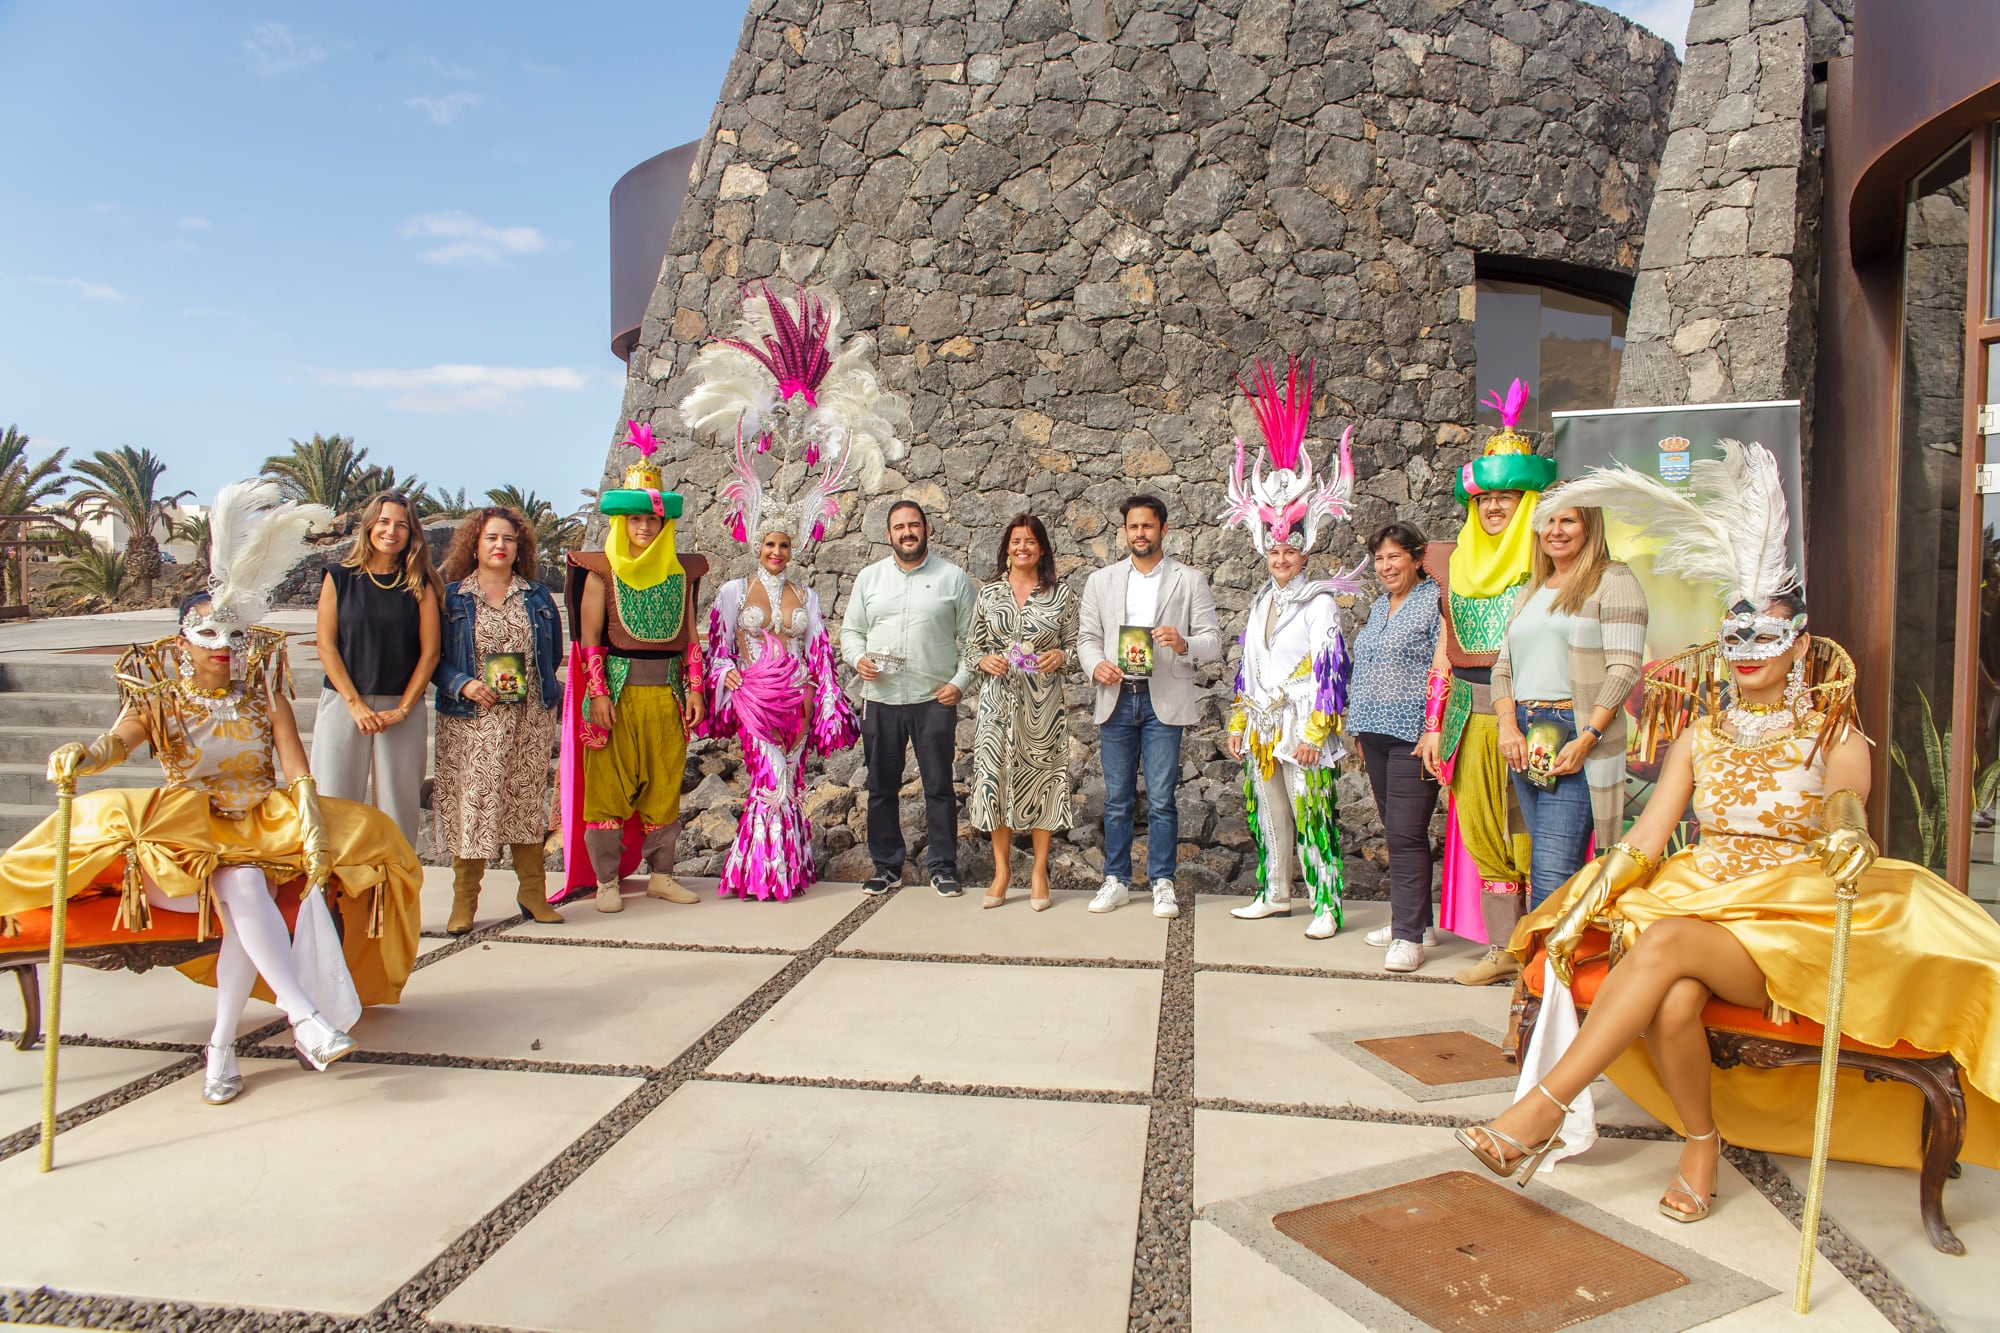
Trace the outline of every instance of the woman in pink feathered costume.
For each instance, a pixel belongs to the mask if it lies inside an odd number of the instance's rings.
[[[708,640],[710,705],[702,735],[739,738],[750,783],[737,834],[720,876],[719,894],[788,900],[815,881],[809,826],[804,810],[807,754],[825,756],[853,745],[859,735],[855,717],[838,684],[833,650],[816,594],[783,576],[791,560],[792,536],[781,529],[761,534],[756,576],[725,583],[712,607]]]

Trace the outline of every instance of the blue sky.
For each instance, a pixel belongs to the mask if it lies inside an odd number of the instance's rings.
[[[680,0],[564,6],[519,3],[165,4],[143,0],[0,0],[0,367],[0,424],[17,423],[41,449],[68,446],[72,457],[129,442],[168,460],[168,488],[211,493],[312,432],[351,434],[375,461],[451,490],[514,483],[570,507],[596,476],[622,398],[623,366],[608,350],[607,194],[619,175],[648,156],[701,135],[741,29],[741,5]],[[1691,0],[1624,0],[1613,6],[1679,42]]]

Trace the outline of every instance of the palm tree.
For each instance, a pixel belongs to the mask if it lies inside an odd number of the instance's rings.
[[[516,509],[531,524],[541,559],[555,561],[582,539],[586,522],[578,514],[560,515],[551,501],[540,498],[533,490],[523,493],[512,484],[488,490],[487,497],[492,504]]]
[[[169,537],[191,544],[194,549],[194,564],[204,576],[210,572],[210,563],[212,532],[209,515],[183,517],[173,524]]]
[[[0,435],[0,517],[17,518],[31,515],[46,502],[60,498],[71,479],[61,473],[66,448],[32,462],[26,456],[30,438],[10,424]],[[25,601],[25,585],[19,582],[25,573],[15,560],[0,560],[0,595],[11,601],[16,593]],[[15,538],[27,537],[20,524],[8,524],[3,535]]]
[[[127,577],[141,583],[143,596],[149,600],[162,565],[155,529],[163,525],[180,500],[195,495],[191,489],[163,497],[155,494],[166,463],[146,450],[125,445],[114,451],[99,450],[89,459],[72,464],[72,470],[87,484],[72,497],[84,517],[95,518],[110,514],[123,521],[130,533],[122,564]]]
[[[61,561],[57,578],[49,585],[49,592],[82,600],[101,599],[114,602],[128,589],[127,561],[114,552],[84,541],[75,552]]]
[[[267,457],[259,473],[276,481],[284,498],[302,503],[324,505],[342,518],[361,506],[377,487],[369,484],[382,470],[365,464],[367,449],[355,449],[352,437],[315,434],[306,443],[291,438],[291,453]]]
[[[418,504],[421,517],[426,519],[436,517],[455,519],[463,518],[476,506],[468,500],[465,488],[461,487],[456,493],[440,490],[433,495],[426,489],[420,498],[412,496],[413,502]]]

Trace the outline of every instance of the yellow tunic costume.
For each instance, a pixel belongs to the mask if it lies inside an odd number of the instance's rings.
[[[273,885],[304,884],[306,859],[297,804],[276,782],[271,707],[280,690],[290,693],[289,667],[281,632],[252,629],[243,678],[221,698],[207,698],[178,679],[173,637],[130,649],[116,664],[125,715],[138,717],[166,778],[163,787],[109,789],[80,794],[74,801],[70,842],[70,896],[106,891],[124,894],[118,928],[138,932],[147,929],[146,880],[170,898],[199,897],[200,939],[210,933],[210,878],[218,868],[242,865],[263,869]],[[395,1003],[413,966],[419,935],[422,871],[416,855],[390,818],[370,805],[326,797],[320,799],[333,867],[328,897],[342,921],[345,958],[363,1004]],[[53,816],[0,856],[0,917],[48,908],[55,858]],[[212,984],[215,959],[209,956],[181,966],[193,979]],[[254,994],[270,998],[261,979]]]
[[[1818,1021],[1825,1012],[1834,916],[1834,888],[1806,843],[1821,831],[1825,757],[1813,752],[1825,716],[1815,714],[1802,729],[1758,744],[1741,744],[1720,732],[1708,716],[1693,721],[1694,806],[1702,828],[1697,844],[1665,860],[1650,882],[1627,889],[1608,907],[1612,923],[1628,936],[1668,917],[1693,917],[1723,926],[1745,948],[1765,976],[1770,1016],[1784,1023],[1792,1012]],[[1862,875],[1855,903],[1842,1031],[1847,1037],[1885,1049],[1903,1042],[1927,1052],[1949,1053],[1959,1067],[1969,1116],[1961,1160],[2000,1168],[2000,926],[1974,902],[1919,865],[1883,858]],[[1725,1140],[1744,1147],[1804,1156],[1811,1150],[1817,1068],[1715,1069],[1712,1096],[1715,1119]],[[1831,1156],[1850,1161],[1914,1168],[1921,1160],[1922,1096],[1902,1083],[1865,1081],[1859,1070],[1841,1069],[1836,1099]],[[1664,1122],[1679,1124],[1642,1041],[1634,1043],[1607,1071],[1622,1090]],[[1527,958],[1597,872],[1589,865],[1519,924],[1510,947]]]

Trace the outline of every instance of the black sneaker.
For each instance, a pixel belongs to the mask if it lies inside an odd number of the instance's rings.
[[[879,871],[863,882],[861,889],[863,893],[872,896],[879,896],[887,893],[894,886],[895,876]]]
[[[963,895],[962,884],[950,873],[933,874],[932,887],[941,898],[955,898]]]

